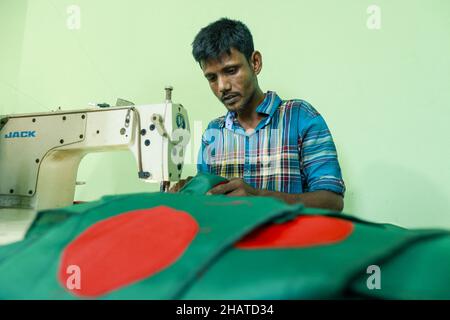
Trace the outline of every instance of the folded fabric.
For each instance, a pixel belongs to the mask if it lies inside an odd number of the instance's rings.
[[[291,206],[270,198],[241,198],[231,199],[225,196],[200,196],[189,194],[173,194],[154,193],[104,197],[98,201],[41,213],[25,240],[13,245],[0,247],[0,299],[69,299],[78,298],[141,299],[172,299],[181,297],[185,290],[226,250],[255,227],[282,216],[293,216],[302,209],[301,205]],[[56,223],[53,218],[60,215],[67,217],[64,221]],[[78,269],[79,285],[70,276],[77,276]]]
[[[5,299],[288,299],[372,298],[381,299],[450,299],[450,233],[445,230],[409,230],[386,224],[375,224],[344,214],[318,209],[304,208],[301,204],[289,205],[273,198],[252,197],[207,196],[203,194],[219,183],[227,182],[224,178],[203,174],[193,178],[178,194],[155,193],[107,196],[98,201],[41,212],[23,241],[0,248],[0,298]],[[371,289],[367,284],[370,275],[366,272],[371,265],[380,268],[381,288]]]
[[[218,185],[224,183],[228,181],[227,179],[216,175],[205,173],[198,173],[195,177],[190,180],[179,192],[185,194],[193,194],[202,195],[206,194],[209,190]]]

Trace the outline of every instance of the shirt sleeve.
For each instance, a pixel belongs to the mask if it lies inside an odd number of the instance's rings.
[[[326,190],[334,192],[343,196],[345,192],[345,186],[338,160],[336,148],[330,131],[323,117],[310,105],[303,100],[303,105],[300,111],[299,128],[299,147],[301,162],[302,176],[304,176],[306,184],[304,187],[304,192],[311,192],[321,190]]]
[[[210,171],[209,167],[207,163],[207,159],[203,158],[205,157],[205,150],[207,146],[207,142],[206,142],[203,134],[202,137],[201,146],[198,153],[197,162],[197,173],[209,173]]]
[[[202,135],[201,140],[202,138],[201,145],[198,155],[197,166],[197,173],[211,173],[211,165],[214,160],[216,143],[220,135],[220,130],[217,126],[218,120],[217,118],[209,123],[207,128]]]

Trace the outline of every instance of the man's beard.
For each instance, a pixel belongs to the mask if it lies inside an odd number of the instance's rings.
[[[232,105],[228,105],[224,103],[224,105],[227,109],[228,111],[233,112],[240,113],[244,111],[245,111],[246,107],[248,103],[248,99],[246,100],[245,101],[241,95],[241,101],[238,102],[239,104]]]
[[[226,107],[228,111],[233,112],[240,113],[245,110],[245,105],[243,104],[241,104],[237,106],[233,106],[225,105],[225,107]]]

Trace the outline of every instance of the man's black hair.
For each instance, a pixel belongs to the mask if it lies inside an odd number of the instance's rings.
[[[249,61],[254,50],[253,38],[250,31],[245,24],[239,21],[226,18],[222,18],[201,29],[199,33],[196,36],[192,44],[193,48],[192,53],[197,62],[205,61],[209,59],[218,59],[223,53],[231,54],[231,48],[234,48],[243,54],[247,59]]]

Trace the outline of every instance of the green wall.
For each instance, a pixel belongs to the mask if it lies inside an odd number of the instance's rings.
[[[25,27],[27,3],[26,1],[5,0],[0,0],[0,114],[11,112],[18,107],[18,97],[27,95],[20,91],[19,80],[19,76],[22,53],[22,45],[24,37],[24,31]]]
[[[365,219],[398,224],[407,227],[450,227],[449,185],[450,175],[449,129],[450,111],[450,1],[446,0],[340,0],[245,1],[233,0],[222,2],[207,1],[89,0],[0,0],[0,114],[54,110],[60,105],[64,110],[84,107],[90,102],[114,102],[118,96],[139,104],[161,102],[164,97],[163,89],[166,84],[174,85],[174,100],[188,107],[193,134],[193,140],[184,175],[193,175],[201,131],[211,119],[224,113],[225,109],[214,97],[191,55],[191,43],[199,28],[223,16],[240,19],[248,25],[254,35],[255,47],[262,52],[264,65],[260,80],[262,90],[275,90],[284,98],[301,98],[310,102],[323,114],[331,129],[336,143],[347,187],[345,211]],[[157,190],[159,186],[142,183],[138,180],[136,167],[131,152],[89,154],[81,164],[77,179],[88,184],[77,187],[76,200],[94,200],[104,194]],[[381,29],[368,29],[367,22],[373,15],[366,10],[373,3],[381,9]],[[66,10],[71,4],[80,7],[80,29],[71,29],[74,15]]]

